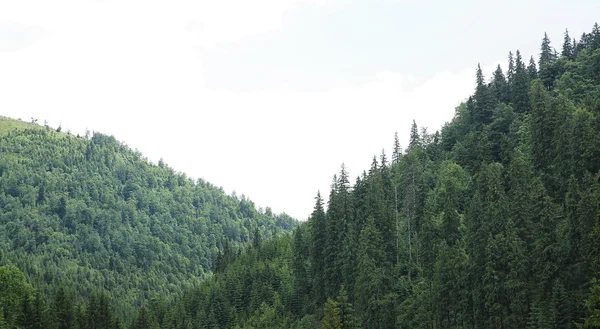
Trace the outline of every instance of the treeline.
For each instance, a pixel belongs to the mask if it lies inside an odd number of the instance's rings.
[[[227,240],[231,247],[242,249],[257,232],[266,239],[294,228],[297,222],[285,214],[273,214],[270,208],[259,209],[245,196],[228,195],[222,190],[201,179],[194,181],[168,167],[162,160],[155,165],[111,136],[95,133],[80,137],[35,124],[0,117],[0,265],[13,264],[25,274],[29,282],[46,298],[56,295],[60,286],[67,287],[76,303],[84,304],[93,296],[105,296],[122,321],[131,319],[138,307],[154,297],[176,296],[211,275],[219,251]]]
[[[222,265],[212,279],[189,291],[176,302],[145,308],[141,315],[158,328],[600,328],[600,222],[600,29],[596,23],[592,31],[575,42],[567,33],[559,53],[544,36],[538,60],[525,61],[519,51],[509,53],[507,70],[498,67],[488,80],[479,68],[476,73],[477,89],[456,111],[454,119],[433,135],[413,123],[408,147],[403,151],[396,136],[390,160],[386,154],[374,158],[370,169],[352,180],[344,165],[333,180],[326,205],[319,194],[310,220],[288,235],[255,246],[242,255],[230,251],[221,256]]]

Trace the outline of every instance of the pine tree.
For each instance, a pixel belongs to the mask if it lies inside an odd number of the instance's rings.
[[[325,279],[324,275],[325,271],[325,260],[326,230],[326,216],[323,207],[323,201],[319,191],[316,197],[316,202],[315,207],[309,221],[310,228],[312,232],[311,237],[312,239],[310,252],[311,258],[311,276],[313,279],[313,291],[315,295],[314,300],[321,306],[325,300]]]
[[[517,50],[516,55],[514,80],[512,93],[513,97],[513,101],[514,107],[516,112],[521,113],[527,113],[530,111],[529,94],[529,77],[527,72],[519,50]]]
[[[512,102],[513,97],[513,93],[512,95],[513,90],[515,70],[515,64],[513,55],[512,51],[510,51],[508,57],[508,62],[507,81],[508,86],[509,90],[509,98]]]
[[[529,64],[527,68],[527,72],[529,76],[530,81],[532,81],[538,78],[538,73],[535,61],[532,55],[530,58]]]
[[[48,327],[50,321],[48,318],[48,311],[45,303],[43,297],[39,291],[36,291],[31,305],[32,309],[32,316],[30,329],[44,329]]]
[[[419,262],[419,251],[418,253],[419,241],[420,220],[422,213],[423,198],[422,177],[422,163],[420,157],[420,148],[410,152],[405,156],[406,162],[406,166],[402,177],[404,190],[403,193],[404,198],[403,203],[403,211],[406,224],[406,239],[408,246],[408,263],[409,269],[408,276],[411,280],[411,272],[410,268]]]
[[[562,48],[561,56],[568,59],[573,59],[573,44],[571,39],[568,33],[568,30],[565,30],[564,36],[564,40]]]
[[[478,67],[476,77],[477,86],[473,98],[472,118],[475,125],[481,128],[480,126],[489,124],[492,120],[493,110],[497,101],[494,96],[493,86],[489,86],[485,84],[483,75],[479,66]],[[425,135],[421,138],[424,139]],[[423,143],[425,146],[427,143]]]
[[[410,138],[409,147],[409,151],[415,147],[420,146],[421,146],[422,143],[421,138],[419,134],[417,125],[414,119],[413,122],[411,126]]]
[[[385,293],[384,289],[390,285],[388,281],[389,277],[385,267],[380,264],[384,264],[385,256],[383,251],[381,234],[376,227],[374,217],[369,217],[367,224],[360,234],[360,242],[358,268],[355,291],[357,296],[355,301],[357,313],[362,323],[362,328],[378,328],[383,317],[381,313],[383,310],[375,303],[383,297]]]
[[[4,311],[1,307],[0,309],[0,329],[7,329],[6,320],[5,322],[4,315]]]
[[[579,326],[581,328],[600,328],[600,283],[597,279],[593,279],[590,283],[590,292],[589,297],[585,300],[585,305],[587,309],[587,315],[585,319],[583,325]]]
[[[143,306],[140,309],[131,327],[131,329],[146,329],[151,328],[152,323],[151,316],[147,308]]]
[[[498,102],[509,102],[508,88],[508,84],[502,70],[499,64],[494,72],[491,84],[492,91],[495,97]]]
[[[336,174],[333,181],[328,205],[326,230],[325,251],[325,289],[326,297],[332,297],[336,296],[342,279],[342,275],[340,266],[341,246],[341,238],[343,227],[341,208],[339,181]]]
[[[479,62],[477,67],[476,74],[476,81],[477,87],[482,86],[485,84],[485,81]]]
[[[398,164],[402,156],[403,151],[402,150],[402,146],[401,148],[398,136],[398,132],[396,131],[394,135],[394,144],[392,156],[392,164]]]
[[[324,306],[324,316],[322,322],[321,328],[326,329],[343,329],[340,317],[339,310],[337,307],[335,302],[330,298],[328,298]]]
[[[65,286],[60,285],[56,293],[54,300],[54,312],[56,319],[57,329],[67,329],[72,328],[75,321],[74,307],[72,298],[65,290]]]
[[[554,82],[556,71],[553,65],[556,59],[555,51],[550,45],[550,41],[546,33],[542,41],[540,56],[539,61],[539,75],[544,85],[548,90],[552,89]]]
[[[307,246],[304,241],[304,228],[300,227],[294,231],[293,238],[293,259],[292,266],[294,271],[296,284],[294,300],[296,304],[294,307],[293,311],[298,317],[302,317],[304,314],[302,307],[305,299],[310,293],[309,274],[306,267],[308,255]]]
[[[543,66],[549,65],[554,60],[553,51],[552,47],[550,45],[550,41],[546,33],[545,32],[542,42],[540,55],[539,62],[540,68]]]
[[[35,323],[38,319],[35,318],[35,314],[32,306],[31,297],[27,295],[21,302],[21,310],[16,319],[17,328],[33,328]]]
[[[346,289],[344,285],[342,285],[339,296],[337,298],[337,305],[340,311],[340,318],[342,326],[342,329],[352,329],[356,328],[356,320],[354,314],[354,310],[352,305],[348,299],[348,295]]]

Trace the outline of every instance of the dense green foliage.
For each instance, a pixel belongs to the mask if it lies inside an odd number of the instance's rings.
[[[296,229],[292,235],[276,238],[241,255],[228,257],[228,263],[212,278],[176,302],[154,307],[155,325],[164,328],[597,328],[600,312],[600,246],[600,31],[597,25],[577,43],[567,36],[560,57],[545,36],[538,62],[530,58],[528,66],[519,51],[509,55],[508,71],[497,68],[488,82],[478,67],[475,93],[457,109],[454,119],[433,135],[412,125],[409,147],[403,153],[396,135],[390,164],[384,154],[374,159],[370,170],[359,175],[352,186],[345,166],[334,178],[326,207],[319,194],[310,220]]]
[[[14,264],[25,274],[31,284],[46,296],[53,296],[61,284],[82,304],[96,294],[105,294],[123,317],[128,318],[141,303],[154,297],[175,296],[210,275],[217,259],[218,253],[226,241],[232,248],[241,249],[258,231],[265,239],[295,227],[295,221],[285,214],[273,215],[270,209],[258,210],[247,197],[228,196],[223,191],[202,180],[194,181],[168,167],[161,161],[156,165],[150,163],[139,154],[111,137],[96,133],[91,136],[78,137],[34,124],[0,117],[0,264]]]
[[[561,53],[553,49],[547,36],[543,37],[539,60],[530,59],[527,65],[520,52],[509,53],[507,72],[498,67],[488,82],[478,66],[474,95],[456,109],[455,118],[434,135],[412,123],[409,146],[403,152],[396,135],[390,164],[385,154],[374,158],[370,170],[359,175],[352,186],[345,166],[334,177],[326,206],[318,193],[311,218],[292,233],[266,240],[255,237],[244,251],[225,242],[216,260],[215,274],[174,300],[154,297],[141,308],[129,325],[133,328],[575,328],[600,328],[600,138],[600,29],[597,24],[577,42],[566,34]],[[111,320],[110,309],[99,294],[75,310],[60,288],[53,299],[55,323],[75,323],[81,328],[91,328],[93,323]],[[21,315],[45,308],[35,301],[36,293],[14,267],[3,267],[0,279],[14,282],[6,292],[18,297],[13,300],[34,300],[23,304]],[[19,317],[14,305],[0,298],[0,307],[5,307],[4,322],[15,323]],[[89,322],[90,316],[100,320]]]

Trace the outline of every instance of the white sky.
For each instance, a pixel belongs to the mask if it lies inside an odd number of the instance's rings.
[[[582,32],[589,32],[600,11],[600,1],[560,1],[556,0],[487,2],[475,1],[347,0],[222,0],[218,1],[2,0],[0,4],[0,115],[27,120],[32,118],[82,134],[87,129],[113,135],[155,162],[162,157],[173,169],[247,196],[259,205],[303,219],[311,213],[317,189],[326,197],[332,177],[344,161],[353,178],[369,167],[373,155],[379,155],[384,147],[388,155],[397,130],[405,147],[412,119],[434,131],[451,118],[455,107],[473,91],[475,66],[480,61],[488,77],[497,63],[504,63],[508,51],[519,49],[527,59],[536,53],[545,30],[559,49],[565,27],[578,39]]]

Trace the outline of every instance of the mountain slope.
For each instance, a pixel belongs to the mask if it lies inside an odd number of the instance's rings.
[[[95,292],[104,292],[119,304],[118,310],[126,315],[143,300],[176,294],[202,280],[212,271],[218,251],[227,239],[232,247],[241,248],[252,239],[255,231],[267,238],[293,228],[296,222],[285,214],[277,215],[257,211],[251,200],[226,195],[223,190],[201,180],[195,182],[161,163],[154,165],[112,137],[96,133],[90,137],[81,138],[34,124],[0,117],[0,264],[12,263],[25,273],[31,283],[45,292],[53,293],[61,283],[82,297],[88,297]]]
[[[313,214],[293,233],[256,246],[240,256],[228,252],[222,258],[227,260],[212,279],[189,291],[179,301],[151,304],[137,318],[150,314],[145,323],[162,328],[574,328],[598,328],[600,324],[600,131],[600,29],[597,24],[576,43],[566,35],[560,57],[544,37],[538,64],[532,58],[527,65],[519,52],[510,55],[507,72],[499,67],[487,81],[479,68],[476,73],[477,88],[472,96],[457,109],[454,119],[433,135],[419,130],[413,121],[408,149],[403,153],[396,138],[390,164],[385,154],[374,158],[370,170],[359,175],[352,186],[346,167],[335,176],[327,206],[318,195]]]

